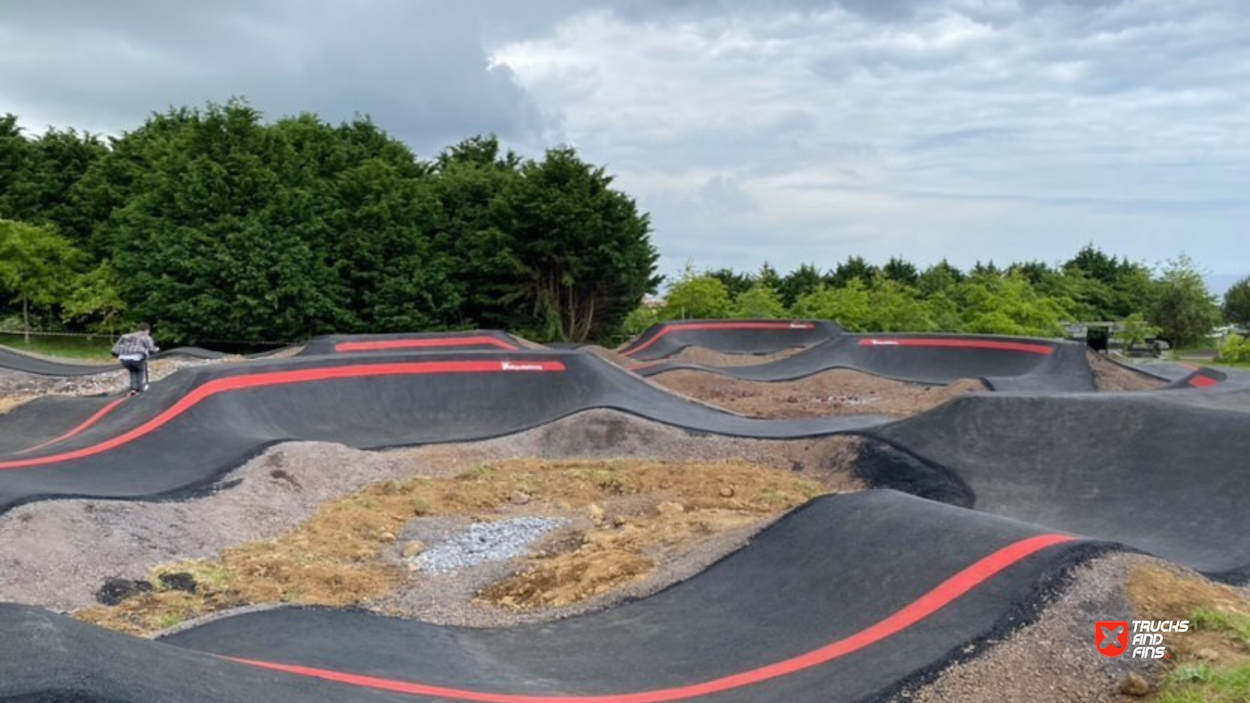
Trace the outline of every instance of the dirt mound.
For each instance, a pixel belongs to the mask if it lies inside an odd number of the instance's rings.
[[[519,574],[485,589],[480,601],[518,609],[563,607],[606,594],[627,582],[646,579],[660,564],[695,550],[710,536],[759,524],[826,491],[796,474],[745,463],[672,463],[638,460],[544,462],[532,460],[509,460],[477,467],[456,477],[382,481],[321,506],[307,522],[278,538],[251,542],[226,549],[218,558],[160,565],[144,581],[152,585],[115,604],[82,609],[75,614],[86,621],[137,634],[149,634],[188,618],[229,608],[262,603],[293,603],[334,606],[364,606],[424,577],[414,568],[402,569],[408,548],[392,553],[407,525],[434,515],[475,515],[478,522],[492,522],[521,513],[576,522],[578,529]]]
[[[1090,366],[1094,373],[1095,384],[1099,391],[1140,391],[1154,389],[1166,385],[1166,381],[1153,378],[1145,374],[1134,371],[1113,362],[1096,352],[1087,351]]]
[[[754,355],[750,354],[730,354],[696,346],[690,346],[665,359],[665,361],[689,363],[713,367],[734,367],[760,365],[789,357],[800,352],[805,348],[798,347],[767,354]]]
[[[793,381],[783,382],[755,382],[721,376],[710,372],[686,370],[672,371],[651,377],[654,382],[679,393],[716,406],[749,416],[772,418],[875,414],[901,416],[909,416],[923,412],[959,395],[987,389],[979,380],[960,380],[946,386],[905,383],[846,369],[834,369]]]
[[[517,458],[648,458],[679,462],[747,461],[794,473],[831,490],[855,490],[863,486],[849,474],[860,444],[856,438],[838,437],[816,440],[772,441],[699,436],[614,411],[598,410],[579,414],[527,432],[482,442],[437,445],[384,452],[359,451],[327,443],[290,443],[274,447],[221,479],[218,489],[192,499],[175,502],[57,500],[20,506],[0,515],[0,600],[37,604],[61,611],[91,605],[95,592],[108,577],[141,578],[159,564],[177,560],[212,558],[230,547],[283,534],[311,516],[320,505],[378,480],[455,475],[488,463]]]

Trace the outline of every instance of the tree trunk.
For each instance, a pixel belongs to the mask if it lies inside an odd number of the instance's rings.
[[[23,307],[24,335],[24,343],[28,348],[30,344],[30,332],[28,300],[24,295],[22,299]]]

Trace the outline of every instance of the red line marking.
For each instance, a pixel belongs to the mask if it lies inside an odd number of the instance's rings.
[[[447,361],[443,362],[416,362],[326,367],[237,376],[212,380],[192,390],[167,409],[143,424],[121,435],[92,446],[59,454],[20,460],[0,462],[0,470],[16,469],[49,464],[96,455],[133,441],[161,427],[202,401],[216,394],[253,388],[350,378],[403,375],[450,373],[539,372],[561,372],[566,369],[560,361]]]
[[[858,341],[858,346],[879,346],[964,348],[990,349],[1024,352],[1046,355],[1053,354],[1053,347],[1042,344],[988,340],[973,340],[930,338],[865,338]]]
[[[497,338],[488,336],[470,336],[462,337],[424,339],[402,339],[367,341],[348,342],[336,343],[335,352],[350,352],[384,350],[451,347],[457,347],[481,345],[490,345],[509,350],[517,350],[517,347]]]
[[[377,690],[485,703],[662,703],[719,693],[791,674],[829,662],[883,640],[921,621],[959,598],[1005,569],[1041,550],[1077,539],[1068,535],[1046,534],[1021,540],[986,556],[952,576],[919,598],[882,620],[854,634],[802,655],[754,669],[699,683],[678,687],[630,693],[580,696],[556,695],[523,695],[459,689],[366,676],[308,667],[231,657],[222,658],[251,666]]]
[[[668,324],[653,337],[643,344],[633,349],[622,352],[626,356],[635,354],[647,348],[664,336],[675,331],[703,330],[743,329],[811,330],[815,328],[815,323],[791,322],[759,322],[755,323],[743,322],[721,322],[719,323],[704,323]]]
[[[1202,388],[1215,386],[1219,384],[1219,381],[1205,376],[1196,375],[1189,379],[1189,385],[1196,387],[1202,387]]]
[[[23,455],[61,442],[71,438],[81,433],[96,423],[103,417],[128,399],[127,397],[123,397],[115,400],[103,407],[85,421],[65,434],[37,445],[28,448],[15,453],[15,455]]]

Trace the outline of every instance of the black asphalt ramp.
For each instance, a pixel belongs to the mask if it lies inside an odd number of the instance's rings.
[[[332,441],[367,449],[416,444],[485,439],[529,429],[586,410],[605,407],[696,432],[743,437],[778,438],[815,437],[877,425],[888,419],[874,416],[765,420],[742,417],[675,397],[584,351],[548,351],[516,352],[398,352],[347,354],[209,366],[179,371],[144,394],[122,404],[81,432],[30,453],[0,456],[0,509],[43,497],[139,498],[169,495],[208,483],[272,443],[290,440]],[[44,403],[15,409],[9,422],[37,425],[41,418],[55,416]]]
[[[285,609],[227,617],[154,642],[122,637],[30,609],[0,605],[0,628],[20,635],[0,642],[0,697],[37,694],[60,685],[59,664],[81,691],[122,700],[144,700],[156,688],[164,700],[267,700],[413,700],[397,696],[406,691],[424,700],[509,701],[527,695],[533,703],[696,700],[767,703],[865,700],[946,663],[966,646],[1020,625],[1063,569],[1088,557],[1090,546],[1041,528],[886,491],[821,498],[782,519],[747,546],[693,578],[650,597],[605,611],[546,624],[494,629],[446,628],[358,612],[324,609]],[[206,653],[301,669],[282,671],[225,662]]]
[[[825,321],[803,320],[690,320],[664,322],[654,325],[636,339],[619,349],[619,353],[639,361],[662,359],[677,353],[687,347],[696,346],[731,354],[768,354],[794,348],[810,346],[842,333],[842,328],[835,323]]]
[[[1244,582],[1250,574],[1250,432],[1250,390],[1234,388],[1106,394],[1042,395],[997,394],[962,397],[921,415],[869,432],[920,461],[896,461],[886,452],[871,452],[862,457],[861,473],[878,485],[912,485],[919,494],[968,496],[974,509],[1132,546],[1225,580]]]
[[[1084,345],[1054,340],[974,335],[840,334],[785,358],[757,365],[726,367],[709,367],[683,363],[663,362],[642,365],[632,370],[647,377],[677,370],[700,370],[749,381],[775,382],[795,380],[833,369],[849,369],[901,381],[931,384],[947,384],[959,379],[981,379],[994,390],[1063,391],[1095,390],[1093,371],[1089,364]]]

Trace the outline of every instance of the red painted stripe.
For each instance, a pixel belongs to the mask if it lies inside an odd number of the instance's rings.
[[[236,376],[212,380],[192,390],[171,406],[143,424],[121,435],[92,446],[59,454],[28,459],[0,462],[0,470],[15,469],[49,464],[96,455],[131,442],[154,431],[209,397],[221,393],[254,388],[351,378],[442,373],[549,372],[560,372],[566,369],[559,361],[447,361],[443,362],[417,362],[326,367]]]
[[[696,330],[756,329],[795,330],[810,330],[815,328],[815,323],[785,322],[714,322],[706,323],[670,324],[659,331],[655,336],[636,348],[622,352],[625,356],[635,354],[647,348],[670,332]]]
[[[461,337],[425,339],[400,339],[369,341],[346,342],[335,344],[335,352],[351,352],[384,350],[456,347],[484,345],[490,345],[509,350],[517,350],[517,347],[497,338],[488,336]]]
[[[61,442],[71,438],[79,434],[89,428],[114,409],[126,401],[128,397],[123,397],[113,401],[102,408],[82,423],[68,432],[60,436],[35,446],[16,452],[15,455],[23,455]]]
[[[1204,376],[1196,375],[1189,378],[1189,385],[1196,387],[1210,387],[1218,385],[1220,381]]]
[[[704,682],[679,687],[630,693],[580,696],[556,695],[526,695],[467,690],[358,675],[309,667],[229,657],[223,658],[252,666],[377,690],[485,703],[662,703],[718,693],[759,683],[824,664],[883,640],[925,619],[1007,568],[1037,552],[1076,539],[1068,535],[1047,534],[1021,540],[983,558],[952,576],[924,595],[882,620],[854,634],[802,655],[758,668]]]
[[[955,348],[988,349],[1024,352],[1046,355],[1052,354],[1053,347],[1042,344],[988,340],[945,339],[939,338],[865,338],[858,341],[859,346],[881,346]]]

